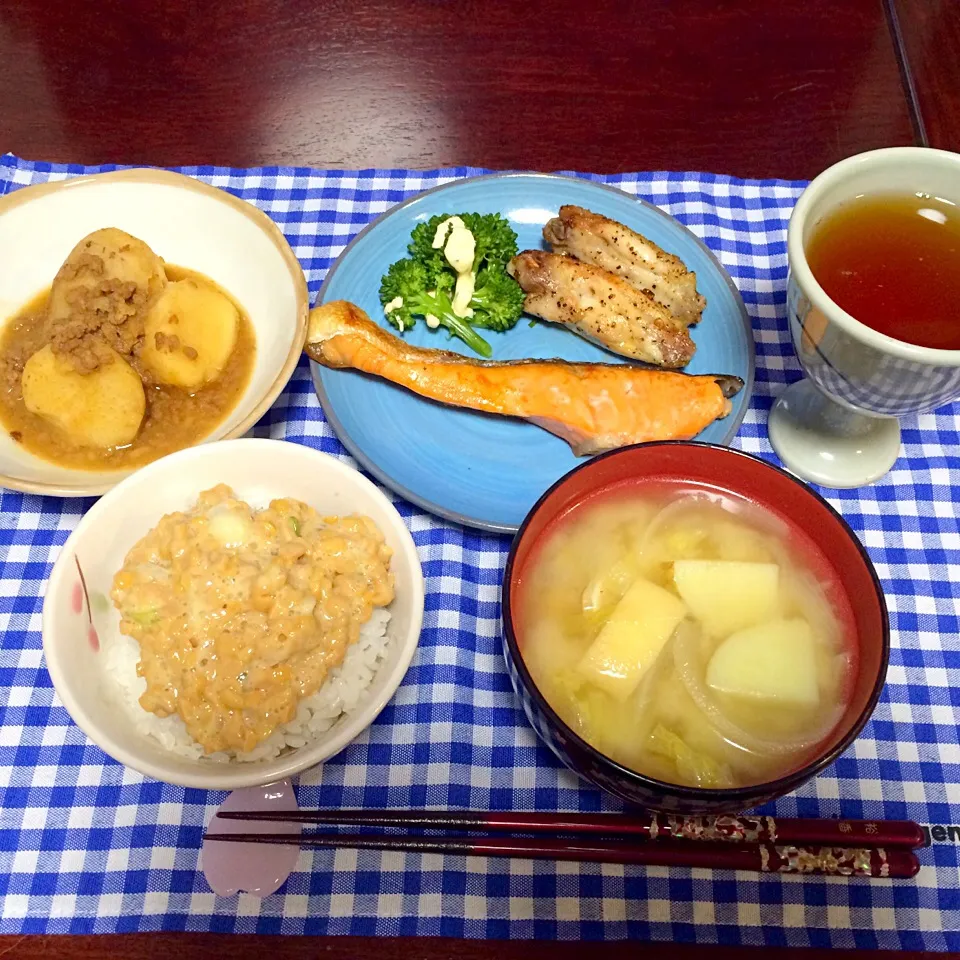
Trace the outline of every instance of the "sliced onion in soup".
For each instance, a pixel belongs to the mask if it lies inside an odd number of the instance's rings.
[[[598,618],[611,611],[623,596],[630,585],[639,575],[638,565],[633,557],[625,555],[611,565],[601,567],[600,571],[590,581],[584,589],[581,600],[583,613]]]
[[[644,536],[639,540],[638,553],[641,560],[659,553],[664,561],[671,561],[677,558],[667,548],[656,551],[657,540],[667,532],[670,524],[675,522],[686,513],[693,510],[709,508],[714,503],[701,494],[690,493],[679,497],[671,501],[658,512],[648,526]],[[698,539],[705,539],[706,534],[701,531]],[[681,555],[686,552],[681,550]]]
[[[779,519],[752,509],[747,505],[733,505],[704,492],[688,492],[673,499],[655,515],[639,545],[638,558],[648,563],[656,556],[665,564],[678,559],[705,559],[753,562],[775,562],[775,547],[769,543],[769,538],[782,539],[789,533]],[[674,539],[670,541],[663,539],[676,526]]]

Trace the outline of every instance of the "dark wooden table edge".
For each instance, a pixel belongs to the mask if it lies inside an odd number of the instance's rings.
[[[883,0],[884,10],[899,69],[904,96],[907,104],[914,133],[915,146],[930,146],[916,84],[914,68],[911,63],[899,13],[896,4],[896,0]]]
[[[915,140],[923,145],[956,152],[960,150],[960,60],[945,53],[956,49],[960,41],[960,5],[954,0],[884,0],[887,11],[888,28],[901,66],[901,81],[914,122]]]
[[[305,960],[321,956],[326,960],[358,960],[369,956],[381,960],[483,960],[494,957],[498,960],[572,960],[592,953],[607,960],[637,960],[640,950],[644,960],[697,960],[705,955],[716,960],[801,958],[805,960],[835,960],[842,957],[863,958],[866,951],[828,948],[733,946],[640,941],[604,942],[469,940],[431,937],[413,938],[260,935],[157,932],[133,934],[74,935],[43,934],[0,937],[0,956],[28,960],[97,960],[102,957],[117,960],[203,960],[214,957],[228,957],[232,960],[261,960],[266,952],[278,960]],[[929,960],[949,955],[931,952],[895,951],[903,960]]]

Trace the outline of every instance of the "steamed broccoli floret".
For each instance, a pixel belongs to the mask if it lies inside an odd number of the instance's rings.
[[[457,215],[474,236],[476,247],[473,270],[478,271],[488,265],[498,265],[502,267],[518,252],[517,236],[507,220],[498,214],[463,213]],[[441,248],[432,248],[433,240],[440,224],[450,218],[452,214],[441,214],[417,225],[414,229],[408,249],[410,256],[422,263],[433,273],[450,269]]]
[[[393,264],[381,281],[380,298],[385,307],[399,297],[403,302],[389,311],[386,315],[388,320],[401,331],[414,327],[417,316],[432,316],[452,334],[458,337],[479,354],[489,358],[492,353],[490,345],[472,329],[465,318],[458,317],[453,313],[451,297],[445,288],[431,289],[431,273],[425,265],[412,259],[403,259]]]
[[[433,249],[432,244],[437,228],[442,221],[448,219],[448,215],[439,215],[431,218],[427,221],[417,224],[413,231],[408,249],[411,258],[421,264],[427,269],[431,280],[451,271],[442,248]]]
[[[433,248],[433,240],[440,224],[451,217],[450,213],[438,215],[415,225],[408,248],[410,257],[393,264],[381,281],[380,302],[386,307],[401,297],[403,306],[393,306],[387,313],[387,319],[402,332],[413,327],[418,316],[432,317],[485,358],[491,355],[490,345],[473,330],[474,326],[505,332],[515,325],[522,311],[524,300],[523,289],[505,272],[506,262],[518,252],[516,235],[507,220],[497,214],[464,213],[458,215],[473,235],[475,243],[473,269],[476,274],[475,290],[469,306],[472,316],[458,317],[453,313],[452,304],[457,278],[456,272],[448,262],[442,248]]]
[[[502,269],[487,268],[478,273],[476,287],[469,307],[475,312],[470,319],[472,325],[500,331],[509,330],[516,324],[523,310],[525,295],[519,285]]]
[[[474,270],[478,271],[487,266],[503,268],[510,259],[518,253],[517,236],[507,220],[498,214],[486,214],[469,213],[461,215],[461,219],[474,236],[476,245],[476,252],[474,260]]]

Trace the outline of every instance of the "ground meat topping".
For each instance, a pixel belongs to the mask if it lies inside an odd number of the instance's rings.
[[[48,339],[55,354],[68,357],[78,373],[91,373],[112,356],[107,347],[124,357],[134,357],[142,341],[146,310],[150,301],[150,290],[134,282],[105,277],[104,263],[101,257],[86,252],[63,266],[56,280],[61,283],[71,283],[64,296],[66,316],[57,316],[52,312],[48,322]]]
[[[175,352],[180,346],[180,340],[178,336],[174,335],[169,335],[161,331],[157,331],[154,335],[155,346],[158,351],[169,353]]]

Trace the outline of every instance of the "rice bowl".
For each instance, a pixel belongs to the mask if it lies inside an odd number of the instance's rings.
[[[189,787],[227,789],[264,784],[299,773],[341,750],[373,721],[399,685],[415,652],[423,617],[423,577],[413,541],[396,509],[372,483],[346,464],[302,445],[282,441],[244,439],[192,448],[154,462],[122,482],[92,507],[69,538],[55,564],[43,605],[43,651],[57,694],[76,723],[110,756],[148,776]],[[387,608],[377,607],[340,666],[328,673],[320,687],[301,703],[292,718],[246,756],[206,755],[177,716],[158,717],[138,705],[144,682],[135,669],[140,653],[137,641],[120,633],[120,614],[109,601],[112,580],[131,549],[165,514],[190,508],[202,490],[223,482],[257,509],[278,496],[299,499],[325,516],[366,515],[378,526],[392,552],[391,565],[396,595]]]
[[[319,689],[300,703],[295,717],[250,751],[240,752],[221,752],[205,755],[201,746],[189,734],[182,719],[176,716],[161,718],[143,709],[138,701],[146,688],[146,681],[136,673],[141,650],[136,641],[118,633],[101,647],[105,670],[114,682],[114,689],[108,690],[138,732],[156,741],[167,751],[188,759],[211,763],[252,762],[279,758],[284,751],[301,748],[328,731],[341,719],[354,712],[361,703],[388,651],[391,640],[386,634],[390,618],[389,610],[383,608],[374,611],[369,622],[361,628],[360,639],[349,648],[341,665],[333,669]]]

